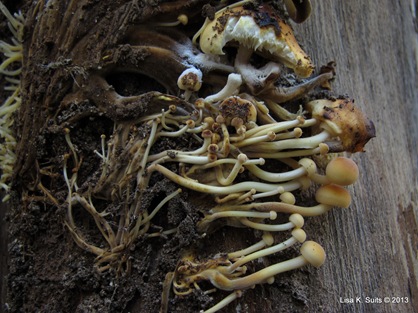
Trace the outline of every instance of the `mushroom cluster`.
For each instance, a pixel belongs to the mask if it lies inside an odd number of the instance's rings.
[[[196,12],[205,1],[201,0],[188,4],[184,1],[162,2],[158,10],[151,10],[156,19],[143,18],[122,27],[124,34],[97,53],[97,64],[80,72],[71,71],[72,89],[62,100],[46,129],[51,133],[60,133],[66,153],[62,154],[62,184],[66,189],[64,202],[39,184],[40,189],[56,206],[66,206],[66,226],[77,244],[97,257],[95,264],[99,272],[110,271],[120,275],[131,271],[131,252],[139,238],[164,237],[177,233],[178,227],[164,228],[154,224],[155,216],[164,212],[184,189],[207,198],[207,207],[201,208],[202,219],[192,227],[203,236],[209,236],[223,226],[245,228],[262,235],[262,240],[238,251],[221,253],[203,258],[189,253],[180,259],[176,268],[167,275],[163,290],[161,312],[167,311],[171,289],[178,298],[190,295],[202,282],[232,294],[204,312],[216,312],[241,295],[245,290],[259,284],[272,283],[277,274],[310,264],[318,268],[325,261],[325,252],[317,242],[305,240],[304,217],[320,215],[335,207],[348,207],[352,200],[346,187],[354,183],[359,175],[358,166],[344,154],[362,151],[375,132],[373,124],[348,97],[335,96],[328,90],[335,74],[333,63],[329,63],[317,71],[310,57],[299,45],[285,16],[271,4],[260,1],[242,1],[227,5],[225,0],[210,8],[204,22]],[[97,139],[98,144],[89,150],[82,144],[76,125],[81,119],[93,116],[112,121],[113,130]],[[125,94],[113,85],[112,76],[120,72],[133,73],[148,79],[141,82],[147,87],[139,94]],[[301,250],[300,255],[292,259],[252,271],[248,265],[258,259],[280,252],[291,247]],[[284,1],[290,17],[297,22],[305,21],[311,10],[309,1],[290,1]],[[81,211],[89,214],[103,237],[103,242],[92,241],[78,219]],[[157,181],[165,179],[175,186],[156,202],[149,200]],[[314,188],[316,205],[308,206],[299,191]],[[70,107],[88,103],[88,109],[79,114],[64,114]],[[316,166],[316,158],[331,159],[324,170]],[[290,233],[284,242],[276,242],[279,233]],[[53,176],[49,171],[43,170],[39,176]],[[83,55],[82,51],[73,51],[73,55]],[[96,165],[91,162],[91,155],[97,159]],[[174,148],[166,150],[168,143]]]

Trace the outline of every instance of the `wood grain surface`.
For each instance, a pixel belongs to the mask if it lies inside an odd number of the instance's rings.
[[[320,277],[319,296],[311,298],[310,311],[315,312],[324,307],[333,312],[416,312],[418,305],[418,262],[417,258],[418,242],[417,222],[418,214],[418,182],[417,178],[418,158],[417,30],[416,5],[413,1],[342,1],[322,0],[313,2],[313,15],[305,24],[295,26],[301,40],[317,64],[324,64],[330,60],[335,60],[337,64],[337,76],[333,86],[335,92],[350,95],[376,125],[376,136],[366,147],[366,152],[352,156],[360,165],[361,177],[352,189],[353,203],[349,209],[332,211],[325,216],[311,220],[309,224],[317,223],[320,227],[310,225],[317,239],[323,243],[329,259],[318,272]],[[408,297],[409,303],[405,304],[366,303],[366,297],[384,301],[384,297]],[[340,297],[352,299],[359,297],[362,303],[346,304],[340,303]]]

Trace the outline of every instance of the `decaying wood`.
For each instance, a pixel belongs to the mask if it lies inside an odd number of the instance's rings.
[[[305,227],[310,238],[323,244],[327,254],[327,262],[319,269],[307,269],[278,277],[274,286],[259,286],[246,292],[239,302],[228,307],[224,312],[283,312],[413,312],[418,305],[418,140],[417,19],[414,11],[418,4],[385,0],[378,3],[322,0],[313,2],[313,14],[304,24],[293,25],[299,39],[316,64],[321,65],[334,60],[337,64],[337,75],[332,85],[334,92],[351,96],[359,107],[374,121],[378,135],[366,147],[366,152],[353,155],[360,167],[361,179],[351,188],[353,202],[350,208],[334,210],[323,216],[308,218]],[[118,299],[118,306],[113,311],[143,312],[155,304],[154,309],[159,306],[158,299],[140,300],[146,292],[135,284],[145,283],[152,291],[161,290],[157,280],[149,277],[158,265],[150,265],[141,272],[114,282],[107,276],[99,279],[97,285],[91,285],[95,276],[89,272],[93,257],[87,256],[74,245],[72,251],[59,246],[63,242],[72,243],[70,236],[62,227],[62,213],[58,210],[52,226],[45,221],[41,221],[33,239],[21,242],[23,246],[14,246],[16,237],[21,241],[25,230],[15,228],[9,238],[11,253],[9,260],[10,278],[17,277],[16,269],[27,271],[26,283],[8,281],[9,295],[2,294],[1,305],[5,308],[18,291],[17,286],[24,286],[29,295],[12,304],[11,311],[18,311],[17,304],[26,310],[32,305],[45,312],[55,312],[52,302],[48,305],[48,294],[36,304],[34,298],[43,295],[40,291],[29,293],[30,289],[54,285],[60,288],[65,284],[63,276],[85,271],[90,274],[80,275],[77,281],[66,280],[75,286],[66,286],[68,294],[59,299],[69,302],[62,306],[78,312],[91,303],[100,303],[99,299],[113,293]],[[89,51],[103,51],[120,39],[109,33],[99,33],[103,36],[93,43],[87,33],[98,22],[90,19],[71,20],[71,14],[61,15],[64,7],[76,6],[76,0],[55,9],[55,14],[35,23],[35,12],[28,16],[28,25],[38,25],[28,30],[27,40],[34,44],[26,46],[26,55],[34,55],[34,48],[43,48],[25,66],[39,69],[39,80],[26,80],[30,105],[25,106],[20,116],[30,113],[34,117],[16,125],[21,131],[22,145],[19,149],[27,150],[29,154],[21,153],[16,174],[24,178],[17,186],[18,190],[37,181],[36,172],[32,166],[38,149],[32,149],[39,140],[31,135],[49,126],[42,124],[48,114],[54,113],[64,96],[71,91],[74,79],[65,63],[66,58],[72,60],[71,66],[91,70],[93,66],[102,65],[101,55],[77,55],[78,46]],[[108,24],[116,23],[122,28],[158,10],[151,0],[144,9],[141,1],[134,1],[124,6],[122,1],[103,1],[99,4],[85,1],[100,19],[109,19]],[[44,281],[39,268],[49,259],[37,259],[32,256],[42,244],[49,248],[58,247],[55,253],[71,253],[81,258],[78,270],[70,267],[65,261],[52,264]],[[14,202],[15,208],[23,207],[23,212],[12,216],[22,219],[22,226],[30,222],[24,218],[43,218],[55,216],[54,212],[44,212],[42,208]],[[215,240],[224,240],[223,247],[233,247],[238,242],[244,243],[248,237],[233,233],[230,238],[220,236]],[[149,244],[143,251],[148,255],[144,262],[152,264],[165,250],[151,252]],[[118,293],[121,286],[106,290],[101,287],[110,280],[112,284],[126,284],[128,292],[125,298]],[[49,28],[48,41],[36,37],[38,27]],[[102,305],[94,308],[111,312],[111,304]],[[190,299],[186,301],[191,311],[199,310]],[[47,238],[51,229],[61,235],[57,238]],[[367,297],[373,302],[381,302],[388,296],[391,303],[367,303]],[[175,307],[184,312],[185,308],[177,298]],[[28,268],[18,267],[16,262],[27,262]],[[87,283],[86,289],[78,289],[84,278]],[[2,240],[1,252],[8,250],[6,243]],[[171,259],[166,266],[169,272],[173,264]],[[2,278],[7,269],[2,265]],[[91,46],[101,44],[102,50]],[[85,38],[78,42],[71,42],[77,38]],[[66,48],[58,53],[56,47]],[[92,111],[90,116],[96,116],[97,112]],[[216,252],[216,247],[207,248]],[[2,237],[5,228],[2,223]],[[356,303],[343,303],[352,300]]]

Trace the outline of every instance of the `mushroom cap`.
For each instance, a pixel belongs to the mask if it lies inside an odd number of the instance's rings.
[[[312,74],[314,67],[308,55],[302,50],[297,41],[290,26],[275,13],[273,8],[265,3],[253,10],[247,9],[244,6],[240,6],[223,10],[216,14],[214,19],[207,24],[200,36],[200,47],[203,52],[208,54],[223,55],[223,48],[229,42],[234,42],[253,50],[263,54],[267,54],[270,59],[281,62],[286,66],[294,70],[295,73],[301,77],[307,77]]]
[[[332,159],[326,168],[326,176],[334,183],[343,186],[347,186],[353,184],[358,178],[359,174],[359,170],[357,164],[351,159],[344,157],[339,157]]]
[[[326,254],[322,246],[319,244],[313,241],[305,241],[302,245],[300,250],[302,255],[306,260],[308,262],[315,267],[319,267],[324,263],[326,258]]]
[[[289,204],[295,204],[296,200],[295,196],[290,192],[282,192],[284,193],[280,194],[280,197],[279,197],[282,202]]]
[[[316,192],[315,197],[316,201],[320,203],[337,207],[348,208],[351,203],[351,197],[348,191],[342,187],[338,185],[334,184],[328,184],[330,185],[321,186]]]
[[[312,159],[308,158],[303,158],[298,161],[298,162],[301,166],[305,168],[305,169],[308,174],[308,176],[311,176],[317,173],[317,168],[316,164]]]
[[[298,213],[295,213],[290,215],[289,220],[291,222],[295,225],[296,228],[302,228],[304,224],[304,219],[302,215]]]
[[[354,100],[347,98],[335,99],[337,100],[321,99],[308,102],[306,108],[311,112],[312,117],[322,122],[322,126],[334,136],[339,136],[342,146],[340,151],[330,151],[333,152],[339,152],[343,151],[352,152],[359,152],[364,151],[364,146],[371,138],[375,137],[375,128],[373,122],[366,117],[363,112],[354,105]]]
[[[305,242],[307,236],[306,233],[303,229],[299,228],[295,229],[291,232],[291,233],[294,238],[299,242],[301,243]]]
[[[201,88],[202,84],[202,78],[203,74],[202,73],[199,69],[192,67],[183,71],[181,75],[179,77],[177,81],[177,83],[178,87],[182,90],[197,91]]]
[[[251,101],[241,98],[237,96],[232,96],[224,100],[219,106],[219,110],[227,125],[230,125],[234,118],[240,118],[244,124],[251,122],[255,122],[257,117],[257,111],[255,105]]]

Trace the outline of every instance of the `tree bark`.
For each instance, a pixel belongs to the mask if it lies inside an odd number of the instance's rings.
[[[62,171],[62,156],[69,151],[64,136],[64,128],[70,128],[72,139],[86,159],[81,177],[92,175],[97,159],[85,157],[92,146],[100,151],[100,134],[110,136],[114,121],[125,123],[133,115],[153,111],[146,99],[136,99],[122,110],[107,108],[100,102],[111,94],[96,97],[93,86],[87,94],[77,90],[78,85],[95,86],[98,72],[116,74],[115,67],[136,67],[145,54],[130,51],[128,45],[114,49],[130,33],[132,25],[148,23],[153,16],[161,17],[167,10],[167,21],[174,20],[179,12],[164,1],[49,1],[49,8],[41,2],[26,5],[25,61],[22,82],[25,102],[17,116],[16,126],[19,142],[12,197],[8,204],[8,219],[1,222],[1,307],[12,312],[95,312],[159,312],[164,274],[173,271],[181,255],[192,247],[211,255],[221,252],[236,250],[257,241],[253,232],[225,227],[207,238],[202,238],[192,224],[201,217],[192,207],[204,207],[203,200],[191,192],[183,192],[180,199],[168,208],[172,218],[168,222],[158,215],[160,223],[181,222],[181,234],[174,238],[140,238],[130,249],[131,272],[118,277],[108,272],[99,275],[94,267],[96,256],[78,248],[64,223],[66,217],[64,180],[55,176]],[[298,39],[318,66],[335,60],[337,74],[331,86],[335,95],[348,94],[375,124],[377,136],[369,142],[365,152],[351,155],[360,167],[360,179],[349,189],[353,199],[349,209],[334,209],[324,215],[307,218],[304,228],[309,238],[322,244],[327,254],[327,261],[318,270],[311,267],[278,275],[273,285],[260,285],[244,292],[243,296],[225,308],[223,312],[413,312],[418,306],[418,123],[418,65],[417,2],[383,0],[372,9],[373,2],[363,2],[322,0],[312,2],[313,14],[303,24],[292,24]],[[196,292],[186,297],[170,295],[169,312],[197,312],[214,304],[228,294],[218,292],[213,295]],[[155,205],[155,197],[160,198],[176,188],[175,184],[154,182],[153,196],[145,197],[143,202]],[[202,7],[207,1],[195,0],[178,6],[197,20]],[[127,89],[139,90],[133,77],[125,75],[111,81],[116,86],[121,79]],[[78,227],[88,229],[95,223],[85,213],[76,212],[83,224]],[[181,66],[173,61],[166,81],[181,73]],[[169,89],[164,78],[150,86]],[[43,167],[51,171],[41,176],[38,170]],[[98,234],[92,231],[87,236],[95,241]],[[49,190],[58,205],[43,190]],[[77,102],[88,98],[90,102]]]

